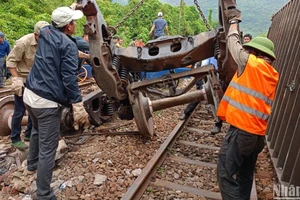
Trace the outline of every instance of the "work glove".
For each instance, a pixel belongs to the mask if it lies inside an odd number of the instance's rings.
[[[12,77],[12,85],[11,87],[14,92],[16,95],[21,97],[23,93],[24,84],[23,82],[23,78],[19,77]]]
[[[235,8],[232,9],[226,10],[225,11],[225,15],[227,18],[230,24],[232,22],[230,21],[237,20],[238,22],[238,23],[242,21],[241,16],[241,11]]]
[[[77,130],[82,126],[86,129],[90,126],[89,117],[89,116],[85,109],[83,105],[83,102],[80,102],[72,104],[73,112],[73,117],[74,121],[73,126],[75,130]]]

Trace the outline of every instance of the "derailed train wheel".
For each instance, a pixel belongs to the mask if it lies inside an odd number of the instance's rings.
[[[134,117],[136,123],[140,133],[144,136],[148,138],[151,138],[153,135],[153,120],[152,115],[151,102],[149,98],[143,96],[142,92],[138,92],[134,100],[134,105],[132,106]]]
[[[0,99],[0,132],[0,136],[6,136],[10,134],[11,130],[8,125],[8,121],[9,117],[14,111],[14,96],[12,95],[8,96],[7,96]]]

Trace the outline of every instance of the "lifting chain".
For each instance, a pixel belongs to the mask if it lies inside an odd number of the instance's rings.
[[[121,22],[120,22],[114,27],[116,31],[131,15],[137,10],[137,9],[143,5],[144,1],[145,0],[141,0],[127,15],[123,18]]]
[[[202,11],[198,2],[198,0],[194,0],[194,4],[195,4],[199,12],[202,19],[206,26],[208,30],[211,30],[210,25],[209,25],[207,20],[206,19],[204,13],[203,15],[203,11]]]

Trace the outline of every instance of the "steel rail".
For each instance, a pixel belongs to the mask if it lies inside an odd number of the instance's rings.
[[[151,159],[142,171],[142,172],[127,191],[122,198],[122,200],[139,200],[144,193],[144,192],[147,188],[151,180],[151,178],[156,172],[157,167],[161,165],[164,161],[168,151],[168,147],[172,146],[183,129],[186,124],[187,124],[191,117],[191,115],[184,120],[179,122],[166,139],[165,141]]]

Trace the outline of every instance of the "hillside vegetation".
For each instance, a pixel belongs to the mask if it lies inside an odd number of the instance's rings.
[[[145,43],[148,39],[148,34],[153,21],[156,17],[157,9],[167,14],[166,20],[168,21],[171,35],[181,35],[183,36],[194,35],[207,30],[207,29],[202,20],[199,20],[199,15],[194,6],[185,6],[184,10],[180,11],[179,7],[175,7],[168,4],[164,4],[157,0],[151,0],[151,3],[146,3],[141,7],[129,18],[125,22],[118,30],[118,34],[125,42],[126,45],[131,41],[133,37],[142,37]],[[33,27],[36,22],[40,20],[51,22],[51,14],[54,9],[60,6],[67,6],[71,5],[72,1],[66,0],[25,0],[21,1],[13,0],[0,0],[1,5],[0,10],[0,31],[4,32],[8,41],[9,41],[12,46],[17,39],[26,34],[33,32]],[[112,26],[116,26],[122,19],[140,0],[132,0],[126,5],[122,5],[118,3],[114,3],[110,0],[98,0],[97,2],[108,25]],[[83,26],[85,22],[85,17],[77,21],[77,29],[75,35],[80,36],[83,32]],[[209,21],[212,26],[216,26],[216,23],[211,20],[211,17]]]
[[[241,9],[243,22],[241,24],[241,29],[245,33],[250,33],[255,36],[267,33],[270,25],[271,25],[271,18],[273,14],[274,14],[290,0],[236,0],[237,7],[240,11]],[[218,11],[217,13],[218,4],[218,0],[197,0],[199,3],[205,14],[209,14],[208,13],[211,8],[213,11],[213,19],[217,19]],[[174,5],[178,5],[179,0],[161,0],[162,2]],[[194,0],[185,0],[187,5],[194,5]]]
[[[242,11],[242,15],[243,21],[241,24],[241,28],[244,33],[250,33],[254,36],[265,34],[268,32],[268,29],[271,24],[271,18],[273,14],[274,14],[290,0],[236,0],[238,8]],[[218,0],[197,0],[206,16],[208,15],[210,10],[212,10],[212,19],[217,21],[218,15]],[[159,0],[163,3],[169,4],[173,6],[179,6],[181,0]],[[189,6],[194,6],[194,0],[184,0],[185,4]],[[117,2],[123,5],[127,5],[127,0],[113,0],[113,2]],[[152,0],[143,0],[146,2],[150,2]]]
[[[50,16],[53,9],[54,8],[60,5],[69,5],[71,1],[61,0],[54,0],[56,1],[50,0],[25,0],[21,1],[13,0],[0,0],[1,5],[0,8],[0,31],[4,32],[7,40],[12,44],[13,44],[15,40],[26,34],[33,32],[34,25],[37,21],[44,20],[50,22]]]
[[[118,35],[128,44],[133,37],[142,37],[145,43],[148,39],[148,33],[155,18],[156,18],[157,12],[161,11],[164,13],[164,17],[168,22],[171,35],[181,35],[183,36],[194,35],[208,30],[200,17],[198,12],[193,4],[193,0],[186,0],[187,4],[181,10],[179,6],[169,4],[168,1],[175,2],[175,0],[163,0],[168,3],[157,0],[145,0],[143,5],[130,17],[126,21],[118,30]],[[17,39],[26,34],[33,32],[33,27],[36,22],[40,20],[51,22],[51,14],[54,9],[60,6],[69,6],[74,1],[66,0],[25,0],[21,1],[13,0],[0,0],[1,5],[0,10],[0,30],[6,34],[6,38],[12,46]],[[239,7],[243,13],[243,20],[242,27],[252,27],[250,28],[245,28],[244,32],[257,33],[262,33],[267,32],[268,24],[263,21],[257,19],[264,18],[269,21],[271,16],[266,13],[278,11],[278,6],[288,0],[272,0],[272,5],[266,6],[265,5],[262,12],[262,5],[268,0],[252,0],[254,1],[239,0]],[[123,5],[113,0],[96,0],[99,6],[107,24],[111,26],[116,26],[130,11],[141,0],[129,0],[127,4]],[[217,1],[199,1],[211,26],[216,28],[217,24],[216,19]],[[77,30],[75,35],[80,36],[83,32],[83,25],[85,22],[85,17],[77,21]],[[249,11],[251,7],[251,12],[244,12],[247,8]]]

